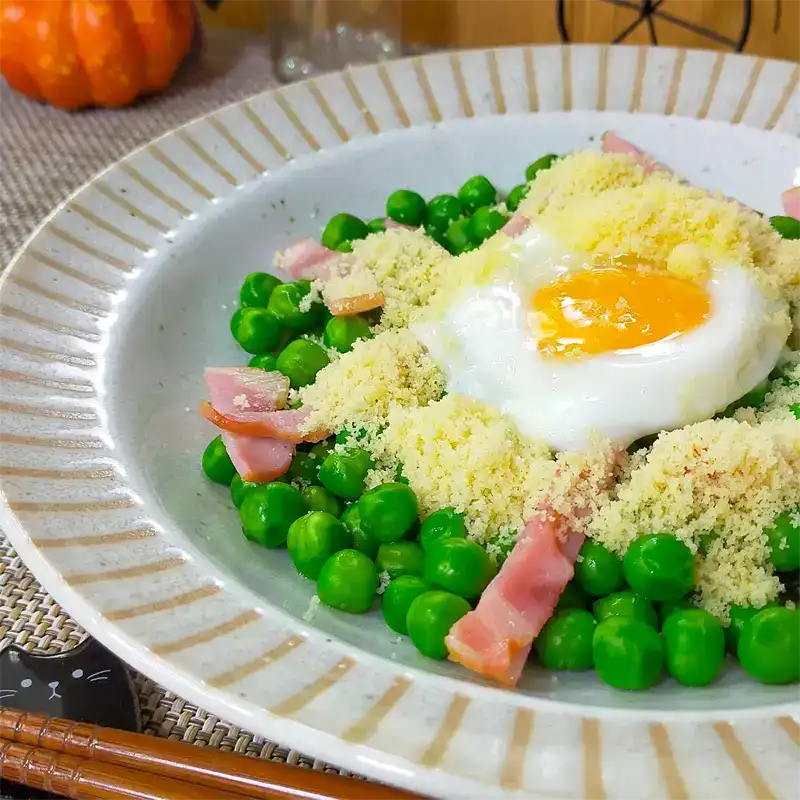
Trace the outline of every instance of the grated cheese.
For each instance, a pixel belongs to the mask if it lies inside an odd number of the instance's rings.
[[[406,326],[414,310],[426,304],[442,281],[446,271],[445,266],[453,260],[449,253],[419,229],[392,228],[384,232],[374,234],[353,243],[352,258],[340,260],[333,268],[331,278],[318,284],[326,302],[360,295],[381,292],[385,295],[386,301],[377,330]]]
[[[701,606],[724,619],[731,603],[760,607],[777,596],[781,586],[770,565],[767,539],[764,532],[781,512],[796,505],[800,488],[800,422],[778,421],[755,425],[730,419],[707,420],[658,437],[643,464],[632,472],[628,481],[618,489],[616,500],[602,508],[590,524],[588,533],[616,553],[624,553],[631,541],[639,535],[664,532],[675,534],[696,554],[704,534],[717,533],[705,556],[698,556],[698,589]]]

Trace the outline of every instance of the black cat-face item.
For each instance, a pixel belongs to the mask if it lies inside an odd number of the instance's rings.
[[[32,654],[13,645],[0,652],[0,706],[140,733],[142,724],[137,694],[129,670],[121,660],[93,639],[88,639],[75,648],[61,654],[46,656]],[[25,798],[50,797],[9,783],[0,778],[0,797]]]

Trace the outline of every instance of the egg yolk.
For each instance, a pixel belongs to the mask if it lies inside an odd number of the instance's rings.
[[[635,348],[686,332],[702,324],[710,312],[710,299],[703,287],[692,281],[649,270],[610,266],[568,274],[554,283],[538,290],[532,298],[540,332],[539,351],[548,356],[584,356]]]

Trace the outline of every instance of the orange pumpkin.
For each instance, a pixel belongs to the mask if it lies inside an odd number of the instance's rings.
[[[0,0],[0,73],[14,89],[30,97],[64,109],[75,109],[87,106],[119,107],[131,103],[140,93],[159,90],[167,84],[189,49],[196,20],[193,0]]]

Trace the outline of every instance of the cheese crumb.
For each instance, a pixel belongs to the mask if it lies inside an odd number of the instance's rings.
[[[326,302],[359,295],[382,292],[387,299],[377,329],[379,331],[407,325],[414,310],[426,304],[444,279],[447,264],[452,261],[451,255],[422,231],[417,229],[394,228],[374,234],[353,243],[353,253],[349,259],[342,259],[332,269],[331,279],[318,283]]]
[[[601,509],[589,526],[589,534],[614,552],[623,553],[636,536],[669,531],[680,539],[698,556],[697,584],[700,606],[725,620],[730,603],[760,607],[776,597],[782,585],[770,566],[768,541],[764,532],[781,512],[796,505],[800,487],[800,424],[796,421],[779,421],[754,425],[731,419],[708,420],[659,436],[642,465],[631,473],[629,481],[618,488],[617,499]],[[719,534],[709,545],[707,534]],[[701,553],[704,540],[708,545],[705,555]]]
[[[321,429],[337,432],[345,429],[356,431],[362,428],[373,435],[385,426],[390,410],[396,407],[424,406],[440,397],[444,389],[442,374],[411,332],[405,328],[382,333],[373,338],[356,341],[351,351],[322,369],[317,375],[315,383],[300,390],[299,397],[303,404],[312,410],[307,422],[308,430]]]
[[[234,396],[233,401],[234,406],[240,409],[245,409],[250,407],[246,394],[241,394]]]
[[[380,438],[382,447],[394,454],[403,466],[403,473],[417,496],[423,517],[448,505],[465,514],[469,536],[483,543],[503,531],[517,531],[524,525],[526,508],[531,492],[543,493],[543,488],[556,470],[547,445],[525,441],[509,421],[494,408],[465,397],[451,394],[426,407],[397,410],[389,416],[389,426]]]

